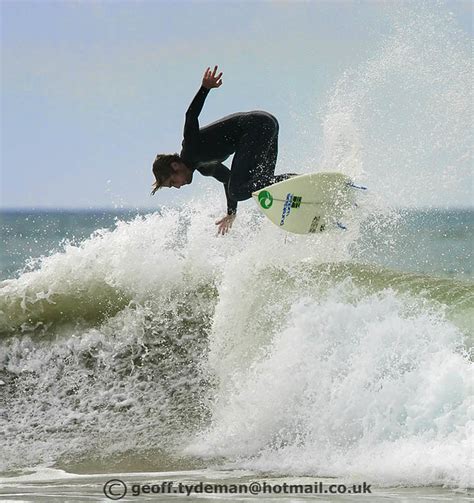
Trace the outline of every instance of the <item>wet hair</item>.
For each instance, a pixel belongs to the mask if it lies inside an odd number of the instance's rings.
[[[176,153],[172,154],[158,154],[155,159],[153,163],[152,171],[155,177],[155,180],[151,194],[154,195],[157,190],[161,188],[166,181],[172,175],[173,171],[171,167],[171,162],[182,162],[179,154]]]

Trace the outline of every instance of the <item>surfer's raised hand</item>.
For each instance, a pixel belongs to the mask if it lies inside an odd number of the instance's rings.
[[[217,74],[218,67],[217,64],[212,72],[209,66],[204,73],[202,82],[202,86],[208,89],[217,88],[222,85],[222,77],[223,73],[221,72]]]
[[[220,234],[225,235],[231,228],[236,216],[235,212],[234,214],[227,215],[221,219],[215,222],[216,225],[218,225],[218,235]]]

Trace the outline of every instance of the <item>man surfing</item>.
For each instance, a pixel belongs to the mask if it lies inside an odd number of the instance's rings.
[[[186,112],[181,154],[157,154],[152,170],[155,177],[152,194],[162,187],[177,188],[191,183],[195,170],[205,176],[211,176],[223,183],[227,201],[227,215],[216,222],[219,234],[225,235],[231,228],[236,216],[237,202],[251,198],[252,192],[274,183],[289,178],[289,174],[274,176],[278,148],[278,122],[274,116],[263,111],[240,112],[229,115],[200,129],[198,118],[210,89],[221,87],[223,74],[216,65],[212,71],[208,66],[204,74],[201,86]],[[231,170],[221,163],[234,153]]]

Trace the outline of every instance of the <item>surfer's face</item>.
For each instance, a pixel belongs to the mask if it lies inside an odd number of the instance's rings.
[[[171,165],[173,173],[164,185],[164,186],[169,187],[179,188],[184,185],[191,183],[192,179],[192,172],[184,163],[172,162]]]

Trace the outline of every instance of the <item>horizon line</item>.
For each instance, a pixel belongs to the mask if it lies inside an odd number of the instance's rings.
[[[90,211],[141,211],[157,211],[163,208],[159,206],[153,207],[145,207],[134,206],[118,208],[102,206],[92,207],[60,207],[46,206],[34,207],[36,206],[26,207],[21,206],[17,207],[0,207],[0,212],[12,212],[41,211],[73,212]],[[413,206],[401,207],[403,206],[388,208],[396,210],[469,210],[474,211],[474,205],[467,205],[465,206]],[[177,208],[173,205],[166,205],[171,208]]]

